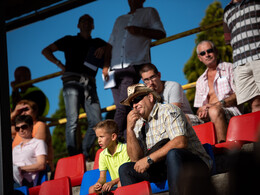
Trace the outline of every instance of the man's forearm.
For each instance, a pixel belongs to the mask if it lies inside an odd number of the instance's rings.
[[[166,37],[166,36],[165,32],[164,32],[160,30],[148,29],[142,28],[141,31],[143,36],[145,36],[152,39],[158,40]]]
[[[179,136],[171,140],[161,148],[158,150],[154,152],[150,155],[149,155],[154,162],[156,162],[160,161],[165,158],[170,150],[176,148],[186,148],[187,146],[187,138],[184,136]]]
[[[228,97],[221,100],[215,103],[214,105],[216,105],[224,107],[230,107],[237,106],[236,96],[234,92],[233,94],[232,94]]]
[[[111,54],[112,50],[112,46],[108,43],[106,46],[104,57],[104,67],[109,67],[111,62],[112,52]]]
[[[127,152],[132,162],[135,162],[142,158],[144,155],[143,151],[140,146],[138,141],[133,130],[127,130]]]

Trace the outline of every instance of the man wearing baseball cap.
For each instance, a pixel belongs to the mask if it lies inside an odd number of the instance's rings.
[[[168,179],[169,191],[170,194],[178,194],[177,179],[179,176],[181,168],[187,163],[194,163],[198,164],[205,169],[210,170],[212,165],[212,161],[200,142],[190,124],[188,123],[184,113],[177,106],[170,104],[160,104],[160,95],[143,84],[136,84],[128,87],[128,96],[121,104],[133,107],[132,108],[127,117],[127,152],[132,162],[126,163],[121,166],[119,170],[120,179],[122,186],[128,185],[146,180],[150,182],[158,182]]]

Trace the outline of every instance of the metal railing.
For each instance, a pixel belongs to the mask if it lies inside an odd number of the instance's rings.
[[[157,46],[174,40],[184,37],[203,31],[219,26],[223,24],[223,21],[217,21],[217,22],[207,25],[192,29],[178,34],[174,35],[155,41],[151,43],[151,47]],[[58,76],[62,75],[62,72],[57,72],[51,74],[34,79],[15,85],[14,88],[16,88],[20,87],[24,85],[33,84],[42,81],[57,77]],[[54,126],[62,124],[64,124],[68,121],[67,120],[66,118],[58,119],[48,118],[44,118],[45,121],[51,121],[49,124],[48,122],[48,126]],[[116,105],[112,105],[101,109],[101,112],[107,112],[112,111],[116,109]],[[196,82],[194,82],[182,86],[183,89],[186,90],[188,89],[193,88],[196,86]],[[83,113],[79,115],[79,119],[88,117],[87,116],[86,113]]]

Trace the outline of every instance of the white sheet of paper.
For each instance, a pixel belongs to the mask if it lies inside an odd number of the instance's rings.
[[[116,83],[114,79],[114,71],[110,71],[108,72],[109,78],[108,82],[107,80],[106,82],[104,76],[102,73],[102,77],[104,84],[104,89],[107,89],[112,88],[116,86]]]

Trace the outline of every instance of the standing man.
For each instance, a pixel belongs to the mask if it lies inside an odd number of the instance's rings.
[[[130,109],[125,106],[120,104],[120,102],[127,97],[127,87],[131,85],[139,82],[140,78],[138,70],[141,64],[148,63],[151,61],[150,56],[150,44],[152,39],[160,39],[165,38],[166,34],[158,13],[155,9],[150,7],[144,8],[143,5],[146,0],[128,0],[130,11],[129,13],[118,17],[114,25],[112,33],[109,40],[109,49],[107,53],[103,70],[104,79],[109,80],[108,69],[115,71],[114,74],[116,85],[112,90],[113,97],[116,107],[116,111],[114,119],[117,123],[119,127],[119,137],[122,137],[126,128],[126,117]]]
[[[155,65],[150,63],[147,63],[142,66],[139,72],[143,82],[145,83],[145,85],[160,94],[162,100],[160,101],[163,103],[169,103],[179,107],[184,113],[189,122],[193,125],[191,126],[197,125],[201,123],[201,121],[197,120],[190,120],[191,116],[192,118],[196,117],[193,113],[193,112],[187,99],[182,87],[179,83],[172,81],[162,81],[161,78],[161,73],[160,73]]]
[[[197,53],[199,60],[207,66],[206,70],[198,79],[196,83],[196,91],[194,103],[194,107],[198,108],[197,114],[199,119],[205,121],[210,121],[214,123],[216,132],[217,143],[222,142],[226,140],[226,136],[228,123],[231,117],[241,114],[238,108],[236,102],[236,95],[234,90],[233,79],[233,69],[231,63],[223,62],[219,63],[217,57],[217,51],[214,44],[210,41],[201,41],[197,46]]]
[[[97,94],[95,77],[99,66],[101,66],[102,60],[100,60],[105,50],[106,42],[98,38],[92,39],[91,33],[94,28],[94,22],[92,17],[86,14],[79,18],[78,25],[80,32],[75,36],[66,36],[58,40],[51,44],[42,51],[42,54],[49,60],[61,68],[64,73],[62,77],[63,83],[63,95],[65,104],[67,120],[66,127],[66,142],[69,155],[75,155],[83,152],[87,160],[89,156],[89,152],[96,138],[93,128],[101,119],[101,112],[99,100]],[[84,106],[85,111],[87,114],[88,124],[88,128],[82,143],[82,149],[77,146],[76,132],[80,105]],[[57,50],[65,52],[66,66],[52,54]]]
[[[12,89],[11,100],[10,98],[11,105],[11,109],[14,110],[17,104],[20,100],[28,100],[32,101],[36,103],[38,107],[38,116],[45,116],[48,114],[49,108],[49,101],[45,94],[43,93],[41,89],[31,84],[24,85],[17,88],[15,86],[21,83],[32,80],[31,79],[31,72],[29,68],[25,66],[20,66],[15,69],[14,76],[15,80],[11,82]]]
[[[253,112],[260,111],[260,0],[233,0],[226,7],[224,11],[224,34],[226,43],[231,45],[233,49],[233,60],[235,71],[235,76],[236,92],[238,105],[248,102],[250,103]]]
[[[178,189],[177,185],[179,176],[183,166],[188,164],[192,166],[196,164],[208,171],[211,168],[212,162],[210,158],[204,149],[191,125],[188,123],[184,114],[177,106],[170,104],[162,104],[157,102],[160,101],[160,95],[151,89],[142,84],[136,84],[128,87],[128,98],[121,102],[123,104],[134,108],[129,113],[127,117],[127,152],[132,162],[123,164],[119,169],[119,175],[122,186],[128,185],[146,180],[150,182],[157,182],[167,180],[168,178],[169,190],[170,195],[178,194]]]

